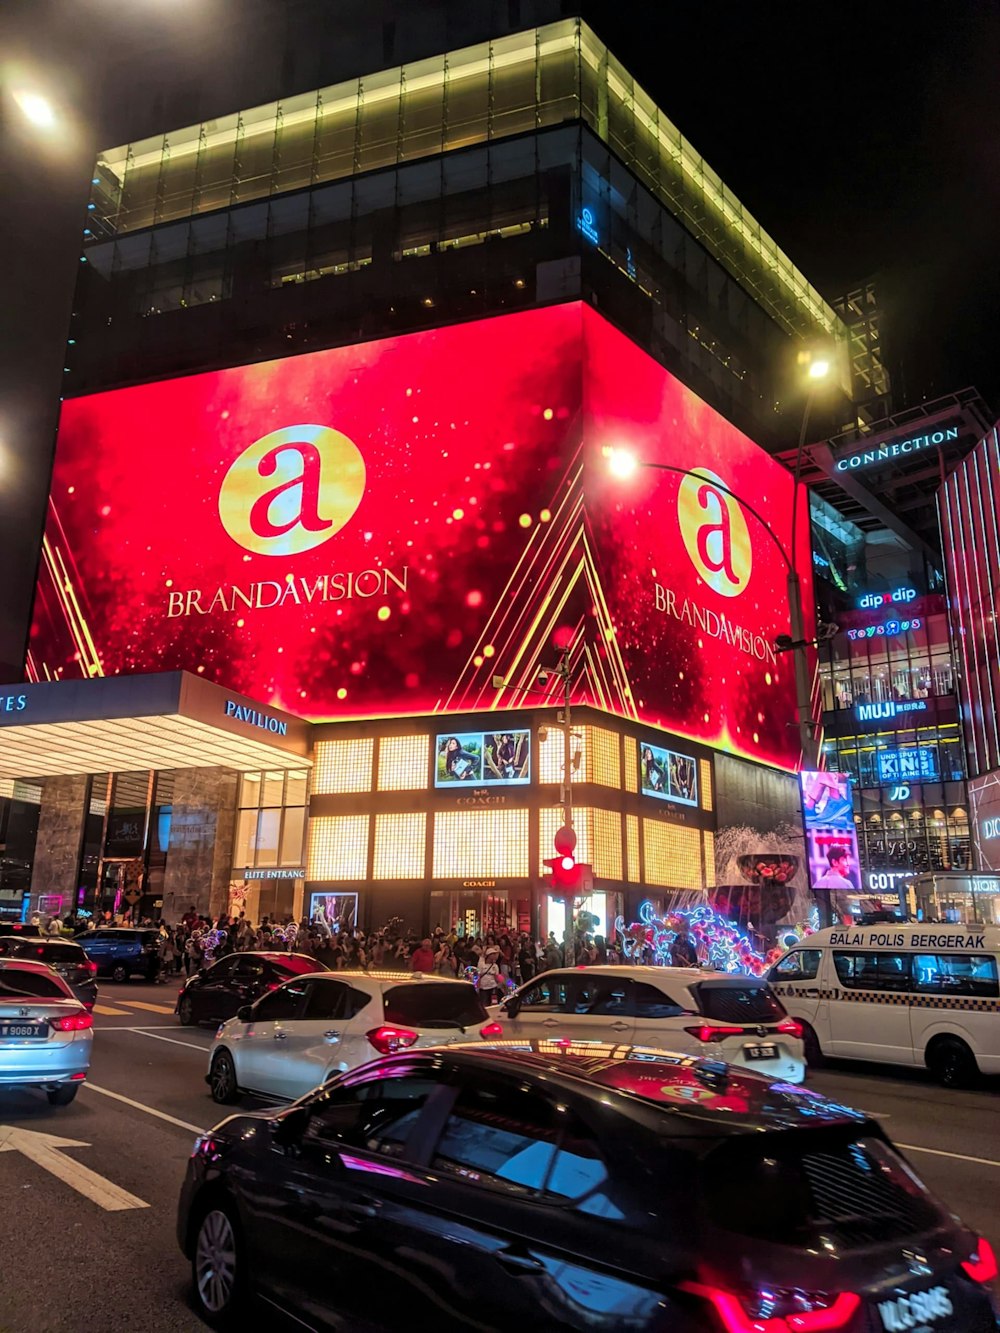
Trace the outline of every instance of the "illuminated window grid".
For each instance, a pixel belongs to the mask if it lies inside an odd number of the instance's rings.
[[[636,738],[631,736],[624,736],[624,755],[625,789],[630,792],[637,792],[639,788],[638,767],[638,743]]]
[[[528,877],[528,812],[527,808],[510,810],[468,809],[457,811],[439,811],[434,816],[433,875],[434,879],[455,879],[491,877],[524,878]]]
[[[346,815],[342,816],[317,817],[310,820],[307,861],[307,878],[316,881],[345,880],[366,880],[367,874],[369,815]]]
[[[619,738],[615,732],[603,728],[591,727],[586,729],[586,761],[585,772],[587,781],[616,789],[621,789],[621,768]]]
[[[699,760],[700,792],[700,798],[701,808],[711,812],[714,808],[712,782],[712,773],[710,761],[703,758]]]
[[[556,783],[561,784],[563,780],[564,740],[563,729],[559,726],[548,725],[546,737],[539,744],[539,781],[544,784]],[[584,727],[582,737],[574,737],[572,744],[572,754],[581,753],[581,768],[583,764],[586,746],[586,731]]]
[[[621,882],[623,876],[623,856],[621,816],[618,812],[597,808],[584,811],[592,830],[590,840],[593,851],[590,861],[595,877]]]
[[[627,876],[628,881],[637,884],[641,882],[640,869],[639,834],[639,820],[637,815],[626,815]]]
[[[650,885],[695,890],[703,890],[701,833],[697,829],[642,819],[645,860],[645,882]]]
[[[316,744],[314,754],[313,781],[312,794],[345,794],[371,791],[374,745],[373,738],[357,738],[321,741]]]
[[[373,876],[374,880],[423,879],[425,874],[426,815],[422,813],[391,813],[376,815]]]
[[[430,738],[426,735],[410,735],[412,736],[383,737],[380,742],[377,786],[379,791],[423,790],[427,788],[430,758]]]
[[[717,883],[715,858],[714,834],[710,829],[703,832],[704,852],[704,863],[705,887],[714,888]]]
[[[556,831],[563,825],[563,807],[542,808],[539,812],[539,874],[549,874],[549,867],[544,866],[544,860],[554,857],[554,838]],[[588,816],[590,812],[581,808],[574,808],[573,814],[574,828],[577,834],[577,843],[574,855],[578,861],[591,864],[591,824]]]

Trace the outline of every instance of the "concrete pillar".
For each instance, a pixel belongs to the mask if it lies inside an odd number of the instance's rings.
[[[175,777],[169,843],[166,854],[162,916],[168,922],[176,921],[193,905],[199,913],[212,916],[227,910],[236,816],[238,774],[221,768],[177,770]]]
[[[62,895],[62,914],[69,912],[75,905],[87,804],[88,775],[49,777],[43,782],[37,837],[31,878],[32,908],[36,907],[40,895]]]

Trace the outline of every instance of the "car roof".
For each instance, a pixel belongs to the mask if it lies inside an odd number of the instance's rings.
[[[707,980],[727,979],[735,975],[715,970],[699,968],[630,964],[581,964],[576,966],[550,969],[534,978],[535,981],[554,973],[568,974],[587,973],[645,981],[655,984],[659,981],[672,980],[690,984]],[[741,977],[745,982],[755,981],[766,985],[765,979],[753,977]]]
[[[642,1109],[648,1124],[663,1132],[684,1137],[704,1138],[801,1128],[872,1125],[865,1113],[830,1100],[814,1090],[781,1082],[758,1073],[707,1059],[652,1048],[559,1040],[502,1040],[487,1042],[480,1040],[421,1050],[417,1058],[441,1059],[475,1071],[479,1077],[492,1070],[510,1076],[539,1075],[555,1089],[576,1093],[607,1106],[610,1098],[622,1097],[622,1108]],[[414,1062],[413,1052],[375,1063]]]
[[[302,974],[295,980],[300,980],[310,976],[318,976],[354,985],[365,982],[372,982],[379,986],[424,985],[430,983],[468,988],[473,984],[467,980],[414,972],[382,972],[345,970],[333,971],[318,969],[315,973]]]

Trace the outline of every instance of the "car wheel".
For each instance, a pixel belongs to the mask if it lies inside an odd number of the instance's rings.
[[[220,1204],[207,1210],[199,1223],[193,1248],[192,1273],[196,1303],[202,1316],[211,1326],[222,1329],[232,1327],[236,1322],[244,1300],[245,1281],[241,1243],[234,1215],[228,1206]]]
[[[221,1050],[214,1055],[211,1065],[209,1079],[212,1098],[216,1103],[226,1105],[235,1103],[241,1094],[237,1085],[235,1066],[229,1051]]]
[[[189,995],[182,995],[178,1004],[178,1016],[181,1024],[187,1026],[195,1025],[195,1020],[193,1012],[193,1001]]]
[[[819,1040],[815,1031],[809,1024],[802,1022],[804,1051],[807,1066],[814,1069],[823,1067],[825,1059]]]
[[[927,1066],[943,1086],[950,1088],[959,1088],[973,1086],[978,1079],[979,1071],[975,1056],[965,1042],[957,1038],[943,1038],[929,1045],[925,1058]]]
[[[79,1083],[63,1084],[47,1091],[47,1097],[51,1106],[66,1106],[73,1102],[78,1092]]]
[[[116,982],[126,982],[129,978],[129,971],[123,964],[118,964],[113,967],[111,974],[111,979]]]

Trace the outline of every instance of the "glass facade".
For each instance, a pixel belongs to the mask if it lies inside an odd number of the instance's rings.
[[[826,652],[819,668],[824,710],[831,711],[854,710],[858,704],[927,699],[954,695],[955,685],[947,615],[943,611],[912,618],[908,613],[901,619],[920,619],[919,627],[890,635],[862,636],[851,638],[848,633],[839,634]]]

